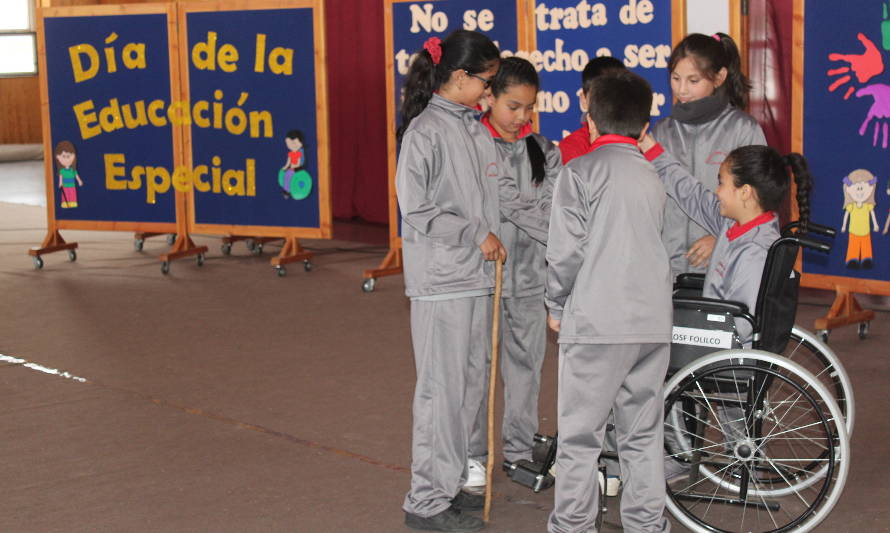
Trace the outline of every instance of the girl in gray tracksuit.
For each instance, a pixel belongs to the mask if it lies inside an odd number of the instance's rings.
[[[530,122],[539,86],[538,75],[533,65],[525,59],[511,57],[503,60],[488,97],[490,108],[482,120],[494,139],[506,171],[500,180],[499,190],[501,219],[498,235],[508,252],[502,289],[501,370],[504,386],[503,452],[506,460],[532,459],[533,434],[538,430],[538,402],[541,371],[546,345],[546,310],[543,297],[546,268],[545,256],[552,192],[556,177],[562,167],[560,153],[556,146],[544,137],[532,132]],[[471,443],[471,456],[479,460],[484,456],[486,442]]]
[[[650,137],[646,137],[640,144],[646,156],[655,166],[669,196],[675,200],[686,215],[712,234],[717,235],[717,240],[705,278],[702,296],[744,303],[752,315],[755,311],[757,298],[767,254],[772,243],[780,237],[779,221],[776,212],[790,186],[790,178],[786,169],[790,167],[797,185],[797,199],[801,223],[804,228],[809,216],[809,204],[808,197],[811,179],[805,160],[798,154],[780,155],[774,149],[764,146],[748,146],[735,149],[729,154],[720,168],[720,183],[714,193],[707,189],[690,174],[690,172]],[[736,319],[736,325],[741,342],[748,347],[751,341],[751,326],[746,320]]]
[[[800,226],[804,231],[809,218],[809,192],[812,182],[805,160],[798,154],[780,155],[774,149],[764,146],[748,146],[735,149],[729,154],[720,168],[719,184],[715,192],[709,191],[648,135],[639,143],[647,158],[653,162],[668,194],[690,218],[718,237],[705,277],[702,296],[743,303],[754,314],[765,263],[770,246],[780,235],[779,221],[776,213],[790,184],[787,168],[792,170],[797,187]],[[731,448],[733,440],[745,438],[744,413],[741,408],[732,406],[716,406],[716,414],[726,435],[726,445]],[[746,347],[750,347],[752,339],[751,323],[738,317],[735,322],[740,342]],[[681,463],[666,459],[664,466],[669,478],[685,474],[689,469]],[[667,444],[681,448],[686,445],[677,442],[673,432],[665,432]]]
[[[494,281],[494,261],[507,255],[496,235],[499,223],[497,183],[502,169],[492,137],[480,123],[475,108],[499,66],[499,51],[489,39],[480,33],[458,30],[443,41],[430,37],[412,64],[406,80],[399,138],[401,144],[395,179],[402,220],[402,241],[406,295],[411,299],[411,331],[417,378],[413,404],[411,486],[403,503],[409,528],[443,531],[476,531],[484,526],[479,518],[460,512],[480,507],[482,502],[459,491],[467,477],[468,444],[487,389],[491,303]]]
[[[718,33],[713,36],[690,34],[674,48],[669,63],[672,91],[677,101],[668,117],[655,124],[651,131],[652,136],[685,167],[693,177],[711,191],[717,188],[717,170],[728,153],[739,146],[767,144],[764,135],[755,119],[743,111],[747,104],[750,83],[741,72],[739,52],[734,42],[727,34]],[[664,229],[662,237],[671,259],[672,276],[687,272],[704,272],[715,241],[705,228],[687,217],[673,199],[669,199],[665,213]]]

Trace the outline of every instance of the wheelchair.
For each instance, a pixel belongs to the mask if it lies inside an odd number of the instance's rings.
[[[668,379],[664,389],[665,411],[665,460],[677,461],[687,473],[666,482],[667,508],[679,523],[696,532],[803,532],[812,530],[830,513],[843,491],[850,464],[849,436],[853,426],[855,403],[848,376],[834,352],[811,333],[794,325],[800,275],[793,269],[801,246],[828,252],[831,244],[810,237],[811,232],[832,238],[832,229],[812,224],[805,233],[790,225],[769,250],[753,317],[744,304],[701,297],[703,276],[680,275],[674,293],[674,330]],[[525,465],[504,463],[509,476],[537,491],[553,484],[549,469],[555,456],[556,438],[537,436],[533,461]],[[753,341],[750,348],[742,347],[736,327],[737,319],[751,325]],[[607,507],[603,486],[595,529],[599,530]],[[603,473],[602,459],[616,454],[603,451],[599,467]]]

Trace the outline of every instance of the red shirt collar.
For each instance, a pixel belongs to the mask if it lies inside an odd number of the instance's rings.
[[[638,141],[632,138],[615,134],[606,134],[598,137],[590,146],[590,148],[587,153],[592,152],[605,145],[619,143],[631,144],[635,146],[638,146]]]
[[[481,119],[482,124],[486,126],[494,138],[499,138],[503,137],[500,134],[490,122],[490,112],[486,112]],[[522,127],[519,132],[517,136],[517,140],[521,139],[532,133],[531,121]]]
[[[769,211],[770,212],[765,212],[759,215],[742,226],[737,222],[727,230],[726,234],[729,240],[732,241],[743,235],[750,230],[760,225],[770,222],[777,216],[775,212]]]

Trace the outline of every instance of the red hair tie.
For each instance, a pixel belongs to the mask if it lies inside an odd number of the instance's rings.
[[[715,33],[711,36],[720,43],[721,39],[720,35]]]
[[[430,55],[432,59],[433,64],[436,65],[440,64],[442,54],[441,41],[438,37],[431,37],[424,43],[423,47]]]

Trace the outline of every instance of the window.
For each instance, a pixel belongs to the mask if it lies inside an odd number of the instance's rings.
[[[34,31],[34,21],[33,0],[1,0],[0,5],[0,76],[32,75],[37,73],[36,35]]]

